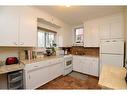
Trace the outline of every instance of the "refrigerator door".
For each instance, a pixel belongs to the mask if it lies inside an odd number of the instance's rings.
[[[119,39],[114,39],[110,40],[101,40],[100,47],[100,53],[109,54],[107,53],[112,54],[124,54],[124,41]]]
[[[105,64],[109,64],[114,65],[119,67],[123,67],[123,61],[124,63],[123,59],[124,61],[124,56],[123,55],[119,55],[107,54],[101,54],[100,57],[100,69],[102,65]]]

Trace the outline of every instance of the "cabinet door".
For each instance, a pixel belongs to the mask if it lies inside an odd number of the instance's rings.
[[[79,57],[75,57],[77,56],[73,57],[73,70],[76,71],[81,72],[82,70],[81,71],[82,66],[81,65],[81,60],[80,62]]]
[[[111,40],[101,40],[100,51],[100,53],[104,53],[115,54],[124,54],[124,41],[119,39],[113,39]]]
[[[98,66],[99,67],[98,59],[97,58],[93,59],[95,58],[92,58],[91,62],[90,66],[91,64],[90,69],[90,74],[94,76],[98,76],[99,74],[98,75],[99,70]]]
[[[109,39],[110,37],[110,24],[108,23],[104,23],[106,24],[101,24],[99,27],[100,35],[100,39]]]
[[[62,75],[63,71],[62,63],[57,63],[59,64],[55,64],[53,65],[48,67],[49,71],[48,74],[49,72],[48,76],[49,80],[50,81],[56,78],[61,75]]]
[[[95,24],[94,24],[91,31],[91,35],[90,39],[92,40],[91,46],[94,47],[99,47],[99,41],[100,43],[99,38],[100,40],[99,35],[99,26]]]
[[[91,25],[86,23],[84,26],[84,32],[85,30],[84,35],[84,47],[92,47],[92,43],[91,45],[92,41],[91,37],[92,33],[91,35],[92,27]]]
[[[27,76],[27,79],[28,83],[26,84],[29,84],[25,87],[28,89],[34,89],[44,84],[49,81],[48,76],[49,69],[48,68],[45,68],[41,69],[37,69],[29,72]]]
[[[84,75],[85,74],[89,74],[90,72],[90,67],[92,67],[88,64],[92,64],[89,62],[91,61],[86,59],[85,61],[82,61],[82,66]]]
[[[0,42],[0,46],[17,46],[18,44],[18,38],[19,24],[19,19],[18,12],[15,7],[0,7],[0,40],[1,38]]]
[[[20,46],[28,46],[32,47],[36,46],[37,42],[37,18],[34,13],[33,9],[29,8],[24,7],[26,8],[22,9],[21,8],[20,19],[20,31],[19,36],[20,40],[19,38],[20,44]]]
[[[124,58],[123,55],[103,54],[100,55],[100,69],[103,64],[111,64],[111,65],[114,65],[119,67],[123,67],[123,61],[124,61]],[[100,70],[101,70],[101,69]]]
[[[45,67],[40,67],[32,70],[28,72],[29,73],[25,75],[27,75],[27,84],[26,88],[29,89],[34,89],[45,84],[46,83],[56,78],[61,75],[62,75],[63,72],[62,69],[63,71],[62,67],[62,63],[55,63],[57,64],[53,64],[49,66]]]
[[[84,31],[85,29],[84,36],[84,47],[99,47],[99,31],[98,33],[99,29],[98,25],[95,24],[95,22],[89,22],[91,23],[86,23],[84,26]]]
[[[123,32],[124,34],[123,26],[123,22],[121,21],[117,21],[110,24],[110,32],[111,30],[110,37],[113,38],[123,38]]]

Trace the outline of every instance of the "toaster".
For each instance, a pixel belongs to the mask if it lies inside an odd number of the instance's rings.
[[[6,65],[17,64],[19,63],[19,61],[17,57],[8,57],[6,60]]]

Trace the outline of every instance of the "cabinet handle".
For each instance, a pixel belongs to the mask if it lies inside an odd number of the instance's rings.
[[[111,41],[114,42],[116,42],[116,40]]]
[[[107,41],[105,42],[109,42],[111,41]]]
[[[15,42],[14,43],[15,45],[19,45]]]
[[[39,66],[35,66],[33,67],[37,67]]]
[[[25,43],[21,42],[20,45],[23,45]]]

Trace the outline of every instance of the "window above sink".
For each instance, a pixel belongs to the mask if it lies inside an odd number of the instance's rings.
[[[58,34],[54,31],[48,30],[49,29],[38,28],[38,47],[49,48],[54,46],[55,44],[56,46],[56,34]]]

